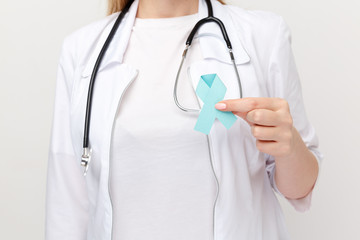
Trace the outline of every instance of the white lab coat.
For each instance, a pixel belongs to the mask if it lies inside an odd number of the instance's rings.
[[[90,143],[93,153],[87,176],[83,177],[83,168],[80,164],[82,149],[84,120],[88,86],[93,67],[99,52],[118,14],[118,12],[80,29],[69,36],[64,40],[59,66],[56,87],[55,106],[48,165],[46,209],[46,240],[111,240],[112,222],[112,206],[109,191],[109,168],[110,142],[115,115],[123,95],[127,88],[137,76],[138,70],[122,62],[136,14],[138,0],[136,0],[121,24],[104,58],[98,73],[93,96],[90,135]],[[239,117],[235,124],[228,130],[216,119],[209,135],[214,168],[220,184],[220,190],[215,211],[214,240],[266,240],[288,239],[284,218],[274,191],[283,197],[276,187],[274,180],[275,161],[273,157],[258,151],[249,126]],[[318,142],[313,128],[306,118],[301,92],[301,87],[292,52],[289,28],[281,17],[271,12],[246,10],[233,6],[222,5],[216,1],[212,1],[215,16],[223,21],[233,45],[233,49],[242,82],[244,97],[276,97],[285,98],[289,103],[295,126],[300,133],[307,146],[315,155],[320,165],[322,156],[318,149]],[[217,73],[228,88],[224,99],[239,98],[238,86],[227,50],[218,27],[213,22],[203,26],[199,31],[201,49],[204,60],[191,64],[188,70],[194,90],[201,75],[211,73]],[[310,208],[311,194],[300,200],[287,200],[299,211],[305,211]],[[199,18],[207,17],[207,8],[204,0],[199,0]]]

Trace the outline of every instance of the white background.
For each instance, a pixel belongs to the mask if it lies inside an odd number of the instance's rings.
[[[286,201],[281,201],[286,217],[288,227],[294,240],[317,240],[360,239],[360,162],[357,154],[360,147],[360,111],[360,0],[304,0],[300,1],[278,0],[239,0],[231,2],[244,8],[268,10],[283,16],[291,29],[293,48],[302,82],[303,92],[309,118],[316,129],[319,137],[321,150],[325,156],[317,188],[313,195],[312,209],[306,213],[297,213]],[[80,27],[105,16],[106,1],[96,0],[45,0],[17,1],[1,0],[0,15],[0,152],[0,239],[26,239],[35,240],[44,239],[45,191],[48,149],[53,110],[57,66],[61,44],[65,36]]]

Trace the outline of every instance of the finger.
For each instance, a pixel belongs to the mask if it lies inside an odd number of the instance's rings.
[[[267,109],[275,111],[281,108],[285,105],[287,104],[286,100],[279,98],[268,98],[248,97],[250,98],[233,99],[223,100],[217,103],[215,106],[218,110],[226,111],[247,112],[248,112],[254,109]]]
[[[246,115],[247,117],[247,113],[245,112],[239,112],[233,111],[233,115],[234,114],[240,117],[247,122],[250,126],[254,125],[255,124],[251,122],[247,119]]]
[[[265,153],[269,154],[274,156],[275,151],[276,153],[276,148],[278,147],[278,143],[276,141],[272,141],[256,140],[256,146],[259,151]]]
[[[234,114],[240,117],[246,121],[249,122],[247,119],[247,113],[245,112],[239,112],[233,111],[233,115]]]
[[[254,124],[265,126],[278,126],[280,123],[280,119],[279,121],[280,114],[274,111],[266,109],[254,109],[256,110],[252,110],[247,113],[246,118],[248,121]]]
[[[288,156],[291,152],[291,148],[286,144],[282,144],[278,142],[274,141],[269,141],[257,140],[256,142],[256,146],[259,151],[273,156],[276,157]]]
[[[278,128],[274,127],[262,126],[257,125],[253,125],[251,128],[252,134],[257,140],[270,141],[275,141],[279,140],[279,137]]]

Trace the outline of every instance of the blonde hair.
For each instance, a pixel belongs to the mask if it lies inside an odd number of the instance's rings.
[[[130,0],[108,0],[108,15],[112,15],[110,14],[121,11],[128,2]],[[222,0],[218,0],[221,4],[225,4],[226,3]]]

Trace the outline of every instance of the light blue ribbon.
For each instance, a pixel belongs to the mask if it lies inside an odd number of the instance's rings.
[[[205,75],[202,75],[200,79],[196,89],[196,93],[204,103],[195,126],[194,129],[208,135],[216,118],[218,118],[223,125],[228,129],[234,124],[237,118],[231,111],[220,111],[215,108],[215,104],[223,99],[227,90],[226,86],[216,74],[209,74]]]

